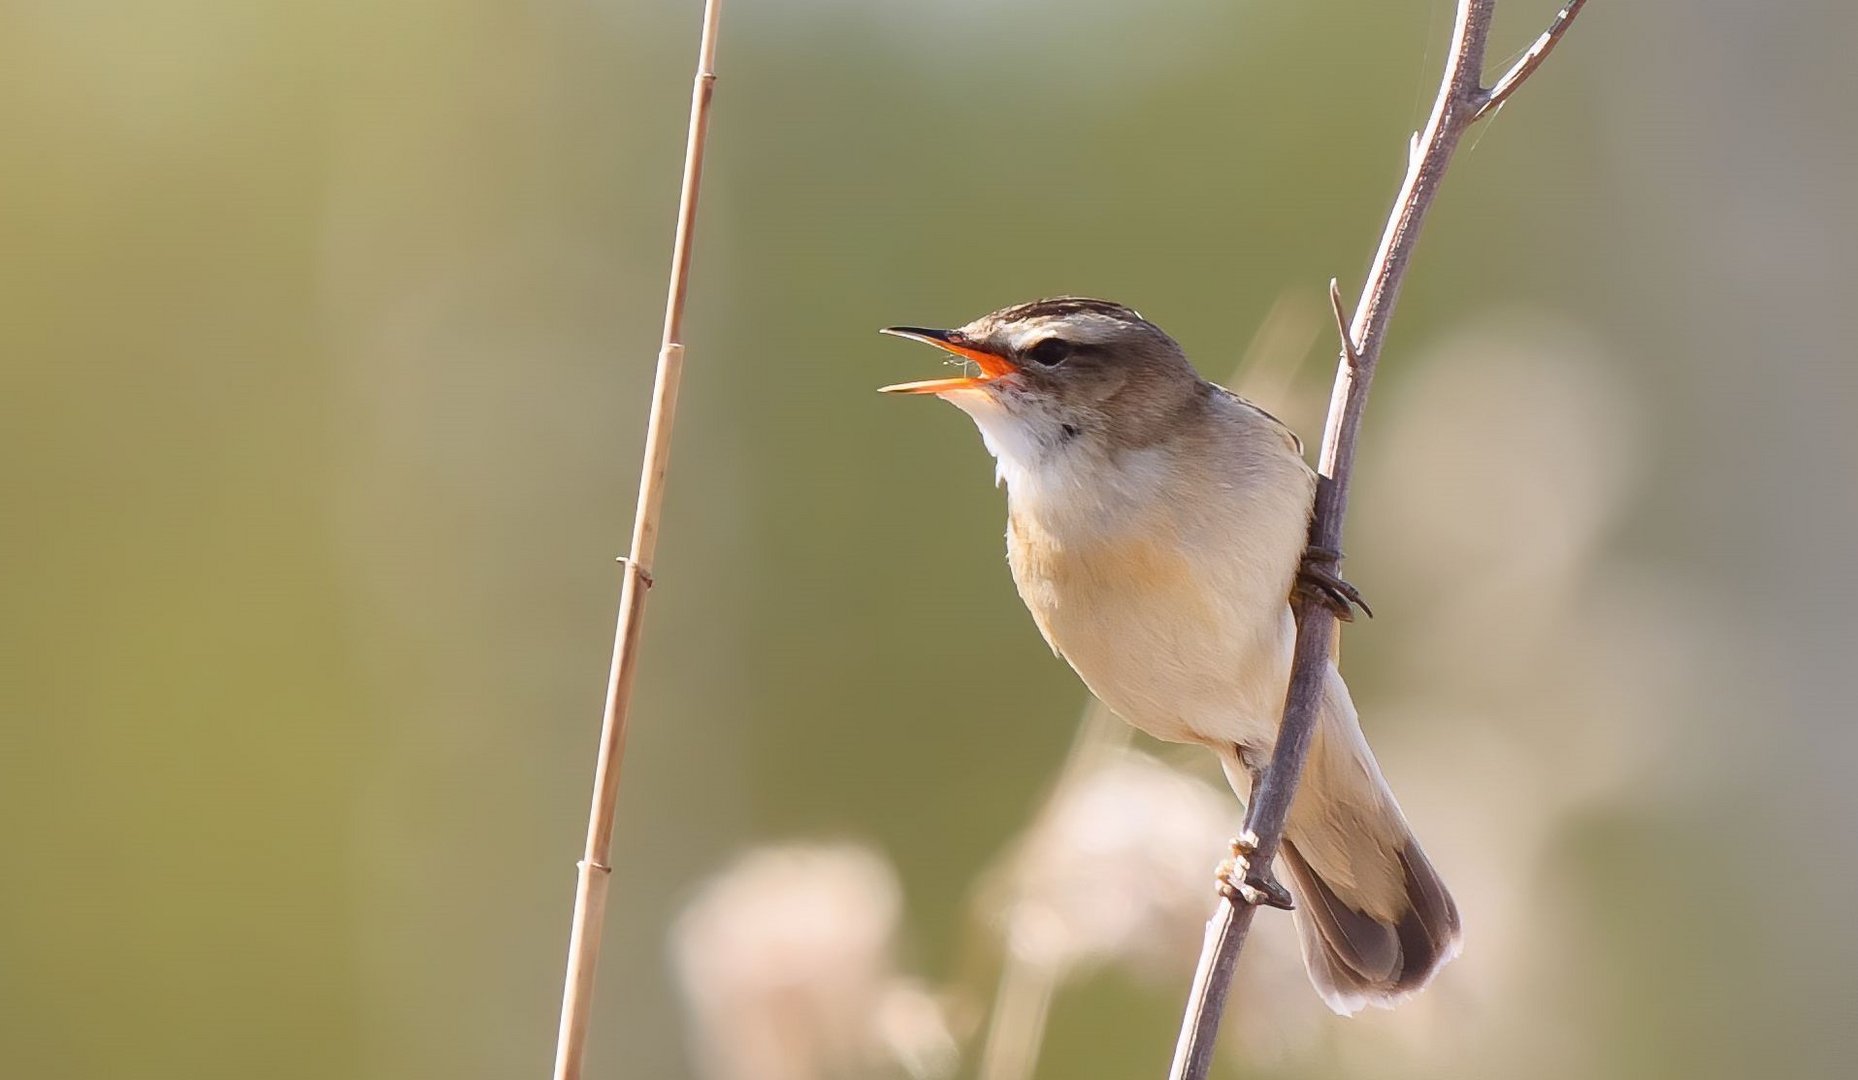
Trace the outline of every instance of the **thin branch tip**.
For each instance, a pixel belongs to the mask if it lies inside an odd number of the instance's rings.
[[[1558,12],[1549,26],[1531,45],[1521,58],[1504,73],[1482,96],[1482,100],[1470,118],[1472,123],[1485,118],[1501,107],[1507,100],[1542,64],[1564,36],[1586,3],[1586,0],[1569,0]]]
[[[1333,315],[1344,355],[1351,370],[1359,371],[1361,363],[1360,355],[1354,340],[1337,279],[1331,278],[1329,285],[1329,296]]]

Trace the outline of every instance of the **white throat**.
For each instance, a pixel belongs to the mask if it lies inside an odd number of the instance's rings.
[[[996,483],[1005,485],[1016,494],[1038,487],[1039,473],[1049,470],[1056,447],[1054,434],[1042,431],[1037,418],[1028,417],[1011,408],[1004,397],[1011,390],[971,388],[946,392],[940,396],[966,413],[974,420],[987,450],[996,460]]]
[[[1163,446],[1125,451],[1109,456],[1098,437],[1066,427],[1063,419],[1028,408],[1024,399],[1000,395],[1001,388],[955,390],[941,395],[972,417],[996,463],[996,483],[1006,488],[1014,513],[1029,515],[1054,537],[1083,542],[1124,531],[1153,511],[1155,499],[1169,488],[1168,454]]]

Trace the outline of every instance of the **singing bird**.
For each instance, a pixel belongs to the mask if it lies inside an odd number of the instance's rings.
[[[1306,576],[1304,559],[1316,480],[1295,434],[1263,410],[1198,375],[1175,340],[1129,307],[1097,299],[1061,297],[1007,307],[953,330],[893,326],[881,332],[932,344],[979,368],[969,375],[884,387],[887,392],[934,395],[960,408],[975,421],[1008,495],[1007,558],[1020,595],[1048,644],[1113,712],[1155,738],[1210,747],[1241,799],[1269,759],[1285,698],[1296,630],[1289,598]],[[1393,1004],[1423,987],[1459,950],[1460,924],[1455,903],[1413,835],[1365,739],[1346,685],[1331,661],[1312,750],[1290,813],[1281,855],[1289,874],[1306,967],[1322,999],[1339,1014]],[[1347,586],[1317,572],[1314,585],[1332,597]]]

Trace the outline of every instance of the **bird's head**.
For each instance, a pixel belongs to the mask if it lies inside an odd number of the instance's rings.
[[[1077,445],[1107,448],[1148,446],[1165,435],[1168,423],[1203,385],[1178,343],[1130,307],[1102,300],[1064,296],[1009,307],[949,330],[902,326],[886,328],[881,332],[929,343],[977,369],[963,376],[884,386],[883,392],[938,395],[974,418],[990,451],[1003,462],[1033,467],[1055,450]]]

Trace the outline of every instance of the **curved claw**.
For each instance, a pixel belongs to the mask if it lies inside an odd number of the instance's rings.
[[[1358,608],[1369,617],[1373,617],[1372,610],[1358,589],[1340,576],[1336,569],[1342,554],[1333,549],[1312,546],[1305,551],[1293,591],[1296,599],[1311,601],[1327,607],[1339,621],[1350,622],[1354,620],[1354,608]]]

